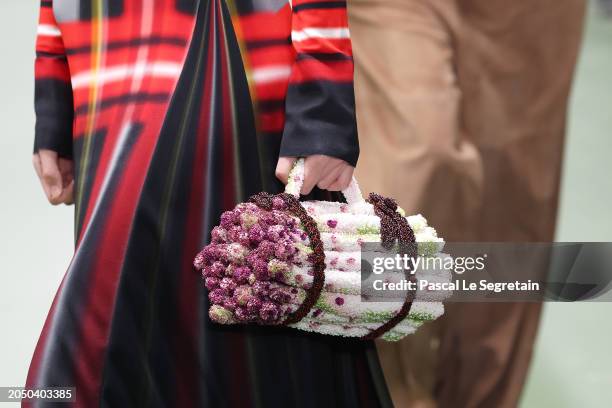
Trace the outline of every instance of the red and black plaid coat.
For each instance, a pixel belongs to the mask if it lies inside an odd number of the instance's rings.
[[[358,155],[352,76],[353,65],[345,1],[293,0],[292,8],[282,1],[160,0],[42,0],[38,29],[36,70],[36,149],[50,149],[75,160],[76,252],[51,308],[33,358],[28,377],[28,386],[76,386],[77,406],[145,407],[236,406],[376,406],[390,402],[372,344],[266,328],[229,328],[212,325],[207,318],[206,294],[191,266],[191,258],[206,241],[221,212],[262,189],[278,190],[273,171],[278,155],[303,156],[319,153],[339,157],[354,165]]]

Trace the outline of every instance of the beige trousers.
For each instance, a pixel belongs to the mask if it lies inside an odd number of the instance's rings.
[[[349,15],[356,67],[356,99],[361,151],[357,174],[363,189],[394,197],[409,214],[421,212],[447,241],[551,241],[554,233],[566,119],[567,102],[581,37],[585,0],[537,0],[521,1],[493,0],[349,0]],[[417,334],[397,344],[379,344],[379,355],[396,406],[436,405],[442,407],[514,407],[518,403],[536,335],[541,305],[533,303],[479,304],[449,304],[444,319],[421,329]]]

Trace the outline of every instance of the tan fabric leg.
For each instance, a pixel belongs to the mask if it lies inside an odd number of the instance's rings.
[[[404,209],[410,213],[426,210],[425,214],[443,237],[460,237],[475,214],[481,193],[482,168],[479,155],[474,146],[464,139],[459,130],[459,103],[461,96],[454,69],[453,37],[449,31],[448,21],[426,2],[406,0],[354,0],[349,3],[350,26],[356,63],[356,94],[361,153],[356,175],[364,191],[374,191],[396,198]],[[432,391],[435,381],[436,354],[440,325],[435,323],[424,326],[414,335],[398,343],[378,342],[379,356],[394,403],[399,407],[433,407]]]
[[[556,213],[567,101],[580,38],[584,8],[584,0],[512,2],[497,0],[468,0],[455,3],[450,0],[351,0],[348,5],[356,66],[356,90],[358,122],[362,152],[356,175],[364,189],[395,197],[408,213],[422,212],[448,241],[547,241],[553,238]],[[379,355],[396,406],[416,406],[415,401],[432,401],[434,382],[437,402],[441,407],[516,407],[526,374],[542,305],[525,304],[450,304],[445,317],[398,344],[379,344]],[[438,360],[439,370],[433,373]]]
[[[542,305],[538,303],[452,303],[446,312],[443,338],[439,356],[439,363],[435,397],[439,408],[480,407],[512,408],[517,406],[531,357]]]
[[[554,236],[569,93],[581,38],[585,5],[584,0],[532,0],[528,2],[499,0],[458,0],[459,23],[454,30],[456,38],[456,63],[459,86],[463,94],[461,122],[467,136],[477,147],[482,159],[484,171],[477,236],[479,241],[550,241]]]
[[[480,155],[475,146],[466,139],[460,129],[460,93],[454,67],[453,38],[449,30],[448,20],[454,18],[454,9],[436,9],[432,4],[454,4],[445,0],[434,2],[411,0],[354,0],[349,3],[349,15],[356,67],[355,79],[358,123],[360,135],[361,153],[356,175],[365,189],[394,196],[408,212],[427,210],[427,216],[444,237],[465,239],[470,221],[476,217],[478,206],[481,201],[483,172]]]
[[[462,125],[470,140],[477,146],[482,158],[484,177],[478,222],[472,225],[479,241],[551,241],[554,236],[569,91],[577,57],[584,18],[585,2],[581,0],[536,0],[528,2],[508,2],[504,0],[463,0],[458,3],[459,24],[455,27],[458,82],[463,94],[462,109]],[[455,304],[447,304],[447,314],[441,323],[443,330],[435,396],[440,407],[513,407],[517,406],[528,370],[542,306],[534,303],[474,304]]]

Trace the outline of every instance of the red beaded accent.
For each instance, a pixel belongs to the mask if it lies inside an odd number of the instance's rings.
[[[371,193],[367,201],[374,206],[375,213],[380,219],[381,229],[381,240],[383,247],[389,249],[397,242],[401,256],[405,254],[411,257],[417,257],[417,248],[416,239],[413,231],[405,218],[397,212],[397,204],[395,200]],[[401,308],[394,317],[368,334],[362,337],[364,340],[372,340],[377,338],[393,328],[403,320],[409,313],[412,303],[414,297],[410,293],[406,298]],[[416,280],[414,276],[408,269],[406,278],[412,281]]]

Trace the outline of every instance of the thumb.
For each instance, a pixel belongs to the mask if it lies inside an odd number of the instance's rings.
[[[41,168],[41,180],[47,193],[49,201],[53,204],[59,204],[58,200],[61,196],[63,190],[61,173],[58,164],[58,157],[57,153],[49,150],[40,150],[39,153]]]
[[[279,157],[275,173],[276,177],[280,180],[285,184],[287,184],[289,174],[293,166],[297,159],[294,157]]]

